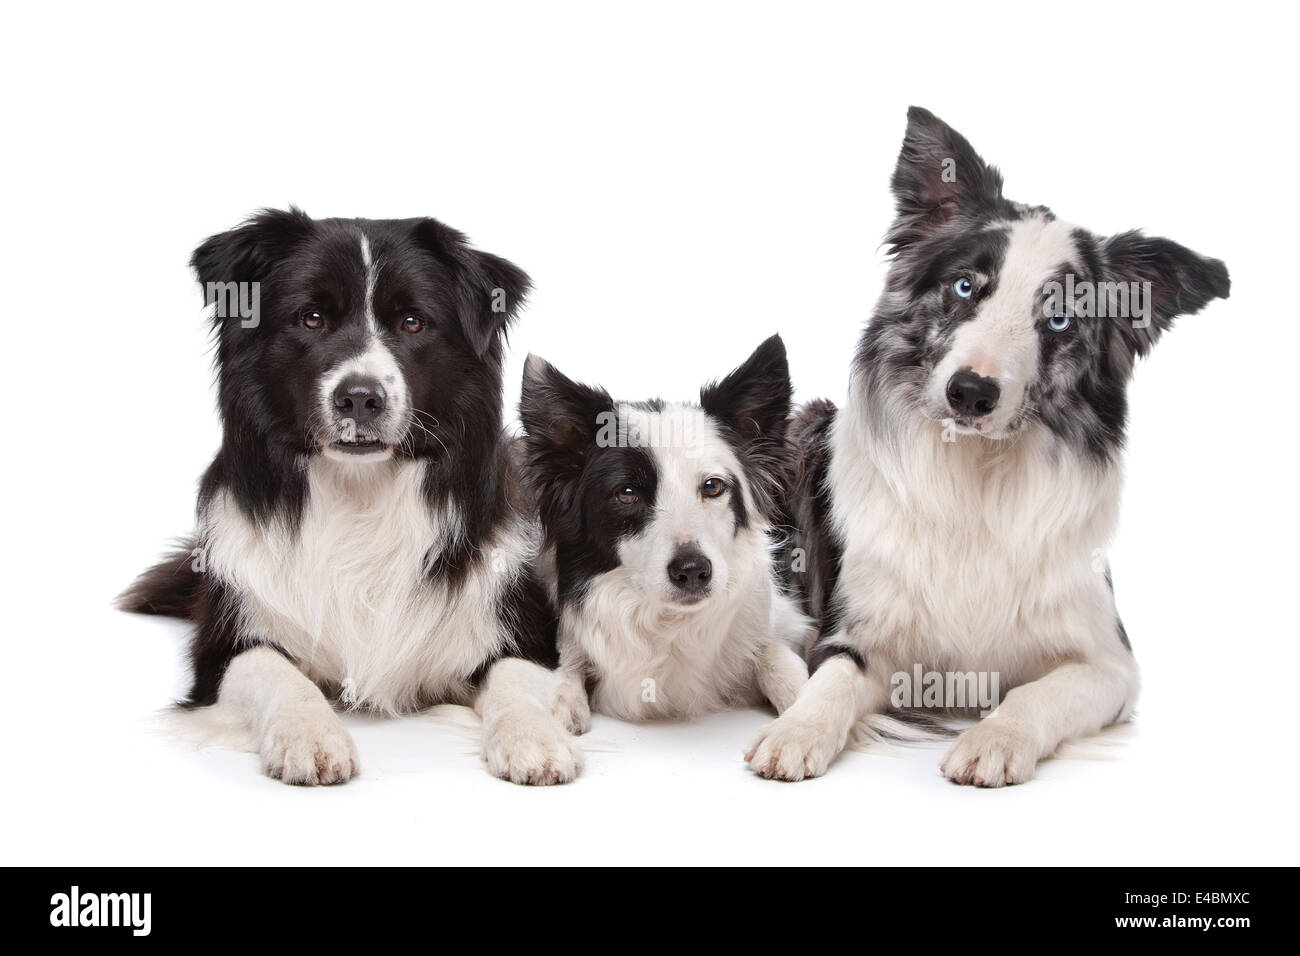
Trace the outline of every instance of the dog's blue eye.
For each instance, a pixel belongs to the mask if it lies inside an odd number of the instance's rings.
[[[968,299],[972,296],[974,287],[972,281],[968,278],[963,277],[955,282],[953,288],[955,293],[960,297],[964,299]]]
[[[1069,328],[1070,324],[1070,319],[1068,315],[1058,314],[1049,318],[1048,323],[1048,327],[1055,332],[1062,332]]]

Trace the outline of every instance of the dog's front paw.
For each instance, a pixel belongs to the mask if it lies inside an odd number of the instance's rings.
[[[842,748],[842,743],[832,731],[821,723],[792,716],[787,714],[766,726],[753,741],[745,753],[745,759],[756,773],[765,778],[795,781],[824,774]]]
[[[555,717],[571,734],[580,735],[589,731],[591,726],[591,714],[586,689],[580,684],[566,684],[557,692],[552,709]]]
[[[940,765],[941,772],[956,783],[984,787],[998,787],[1026,782],[1034,777],[1038,756],[1038,748],[1033,736],[1003,718],[984,720],[961,734]]]
[[[359,760],[352,738],[336,714],[325,708],[278,716],[260,748],[264,771],[270,776],[289,784],[310,786],[343,783],[359,773]]]
[[[565,783],[575,779],[581,767],[581,751],[574,737],[551,715],[539,710],[536,714],[504,716],[485,735],[483,755],[491,774],[518,784],[545,785]]]

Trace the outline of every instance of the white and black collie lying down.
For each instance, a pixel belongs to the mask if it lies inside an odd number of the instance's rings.
[[[631,720],[684,717],[768,700],[781,713],[808,677],[803,657],[814,631],[779,586],[773,559],[772,523],[784,494],[790,462],[786,435],[792,393],[784,344],[774,335],[728,377],[701,389],[699,404],[615,402],[604,390],[575,383],[535,355],[526,362],[520,410],[526,434],[527,473],[538,501],[546,540],[544,559],[559,615],[559,650],[567,697],[585,717],[586,700],[601,713]]]
[[[553,611],[535,570],[541,533],[510,460],[502,424],[502,334],[529,290],[526,274],[501,258],[471,249],[462,235],[434,220],[316,220],[294,210],[264,212],[237,229],[210,238],[195,251],[192,264],[210,299],[222,283],[256,283],[255,315],[216,316],[218,382],[224,441],[200,486],[196,545],[144,575],[120,601],[129,610],[183,615],[194,620],[192,706],[216,705],[252,732],[267,773],[293,784],[344,782],[358,772],[358,754],[326,695],[345,706],[385,713],[407,712],[438,702],[473,703],[484,719],[484,756],[492,773],[522,783],[559,783],[578,772],[576,742],[551,711],[559,688]]]
[[[810,660],[814,673],[792,706],[760,734],[746,758],[765,777],[795,780],[824,773],[861,718],[890,709],[892,675],[914,673],[996,673],[1007,692],[994,712],[959,736],[940,767],[953,782],[994,787],[1026,781],[1059,743],[1128,718],[1138,696],[1138,671],[1114,602],[1103,554],[1117,522],[1128,381],[1136,358],[1146,354],[1175,318],[1230,293],[1226,267],[1170,241],[1130,232],[1104,238],[1002,196],[1002,181],[961,136],[923,109],[913,109],[892,184],[899,211],[888,236],[893,258],[886,287],[853,361],[848,402],[838,414],[824,402],[805,408],[796,427],[809,468],[794,510],[810,565],[803,585],[823,632]]]

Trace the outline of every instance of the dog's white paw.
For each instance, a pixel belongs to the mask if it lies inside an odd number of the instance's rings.
[[[1034,777],[1038,756],[1038,747],[1032,736],[1004,718],[983,720],[960,735],[940,765],[941,772],[956,783],[984,787],[998,787],[1026,782]]]
[[[575,738],[551,714],[538,710],[536,714],[515,714],[501,717],[485,735],[483,755],[491,774],[518,784],[545,785],[565,783],[575,779],[581,767],[581,751]]]
[[[756,773],[765,778],[795,781],[824,774],[842,748],[842,743],[832,729],[819,722],[804,719],[787,714],[766,726],[751,743],[745,754],[745,759]]]
[[[581,685],[566,682],[557,693],[552,708],[555,717],[571,734],[580,735],[589,731],[591,726],[591,714],[586,689]]]
[[[270,776],[289,784],[313,786],[345,782],[359,773],[359,760],[352,738],[336,714],[326,708],[312,708],[307,711],[278,715],[260,748],[264,771]]]

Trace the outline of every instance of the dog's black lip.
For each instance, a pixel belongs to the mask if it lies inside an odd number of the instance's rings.
[[[368,440],[347,442],[348,441],[336,441],[331,443],[331,447],[348,454],[367,454],[377,450],[382,450],[388,446],[377,439]]]

